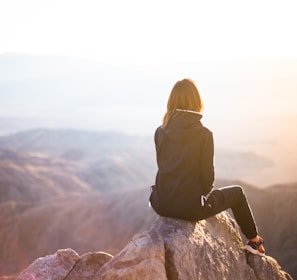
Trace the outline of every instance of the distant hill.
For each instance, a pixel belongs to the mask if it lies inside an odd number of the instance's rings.
[[[130,135],[116,132],[100,132],[77,130],[35,129],[16,133],[0,137],[0,148],[11,149],[18,151],[22,151],[40,153],[50,156],[61,158],[66,161],[70,161],[86,165],[90,173],[86,180],[92,185],[103,191],[118,189],[135,189],[153,185],[157,168],[156,163],[154,142],[153,137],[145,136]],[[250,152],[245,152],[222,148],[216,148],[216,172],[217,178],[230,178],[240,179],[243,175],[247,176],[251,173],[257,171],[273,166],[274,163],[269,159]]]
[[[84,171],[77,171],[76,174],[85,181],[98,190],[109,192],[115,190],[132,189],[144,187],[153,184],[156,170],[155,163],[155,156],[153,140],[148,137],[140,136],[131,136],[120,133],[110,132],[93,132],[73,130],[51,130],[39,129],[37,130],[27,131],[0,137],[0,148],[14,150],[18,152],[30,152],[42,154],[48,157],[58,158],[66,164],[69,162],[69,166],[82,165]],[[142,168],[138,167],[140,163]]]
[[[293,192],[291,193],[296,193],[297,191],[297,183],[296,182],[289,184],[290,183],[286,184],[279,184],[270,186],[269,189],[271,191],[277,191],[275,192],[279,191],[288,193]]]
[[[156,215],[148,206],[149,186],[154,183],[156,167],[154,146],[150,137],[134,136],[110,132],[89,132],[73,130],[50,130],[38,129],[0,137],[0,266],[5,273],[13,273],[27,265],[37,257],[55,252],[59,248],[71,247],[81,253],[89,251],[103,250],[114,254],[118,252],[136,232],[150,227]],[[231,180],[223,180],[218,177],[216,181],[216,187],[239,183],[245,189],[261,233],[264,237],[268,254],[276,258],[286,271],[297,276],[294,260],[296,259],[296,207],[297,199],[296,184],[285,184],[263,189],[259,189],[241,181]],[[218,152],[220,165],[216,166],[222,174],[231,170],[239,178],[252,170],[264,168],[270,161],[251,153],[237,152],[229,149]]]
[[[49,254],[60,248],[71,247],[81,253],[92,251],[104,251],[112,253],[117,253],[129,240],[133,235],[142,230],[148,229],[154,220],[156,216],[148,206],[147,199],[149,192],[149,188],[135,191],[120,193],[111,195],[96,193],[77,195],[68,195],[63,198],[53,199],[32,205],[10,202],[0,204],[0,267],[2,267],[3,273],[10,274],[14,273],[25,267],[37,257]],[[9,247],[4,244],[11,244]]]
[[[47,156],[43,154],[24,152],[18,152],[14,150],[9,150],[0,148],[0,202],[16,201],[17,202],[31,202],[35,203],[40,201],[72,194],[80,194],[87,193],[93,190],[92,186],[82,179],[89,173],[84,165],[73,162],[68,162],[60,158],[55,158]]]
[[[6,148],[14,149],[23,151],[40,152],[48,154],[67,158],[75,160],[79,160],[88,161],[97,159],[99,157],[110,155],[111,153],[119,155],[124,153],[128,154],[132,149],[137,150],[144,149],[144,152],[151,151],[154,149],[153,138],[146,136],[131,135],[117,132],[93,131],[69,129],[35,129],[33,130],[24,131],[0,137],[0,146]]]

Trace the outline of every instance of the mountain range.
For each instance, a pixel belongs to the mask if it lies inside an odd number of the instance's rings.
[[[129,136],[121,133],[39,129],[0,137],[0,229],[0,275],[17,273],[35,259],[40,256],[53,253],[60,248],[72,248],[81,254],[90,251],[104,251],[113,254],[118,253],[133,235],[142,230],[147,230],[156,219],[156,215],[148,205],[149,186],[153,184],[156,170],[154,147],[151,139],[143,136]],[[297,183],[278,184],[262,189],[238,180],[230,180],[226,177],[216,179],[215,187],[237,184],[242,185],[246,192],[255,216],[260,232],[265,238],[267,254],[276,258],[283,268],[293,276],[297,275],[295,264],[296,254],[296,223]],[[242,170],[237,174],[239,180],[244,168],[249,167],[254,160],[257,169],[265,168],[269,161],[243,152],[238,155],[232,151],[224,150],[222,154],[225,161],[230,158],[230,162],[226,162],[225,169],[230,168],[230,164],[237,156],[236,165],[242,166]]]

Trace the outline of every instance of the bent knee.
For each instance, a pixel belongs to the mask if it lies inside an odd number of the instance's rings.
[[[228,190],[244,194],[245,193],[242,187],[243,186],[237,185],[231,185],[229,186],[228,186],[221,188],[218,189],[222,190]]]
[[[246,196],[244,189],[243,190],[242,186],[238,185],[235,185],[234,188],[234,192],[236,192],[238,197],[241,201],[243,201],[247,199]]]
[[[243,186],[238,185],[234,185],[233,188],[243,193],[244,193],[244,191],[242,187]]]
[[[243,198],[245,199],[246,197],[244,189],[243,190],[242,186],[238,185],[230,185],[232,186],[228,186],[221,189],[224,190],[224,189],[230,193],[230,194],[235,196],[239,198]]]

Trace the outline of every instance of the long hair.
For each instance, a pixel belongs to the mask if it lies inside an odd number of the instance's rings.
[[[163,118],[163,127],[165,127],[170,119],[176,111],[176,109],[188,110],[193,111],[200,113],[202,112],[204,106],[199,92],[196,86],[194,81],[190,79],[184,79],[177,82],[172,89],[167,103],[167,111]]]

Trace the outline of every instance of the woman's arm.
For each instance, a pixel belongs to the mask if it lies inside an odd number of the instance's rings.
[[[205,137],[202,149],[202,170],[201,177],[203,190],[203,194],[206,195],[212,190],[214,181],[214,145],[213,136],[212,132],[208,131],[205,135]]]

